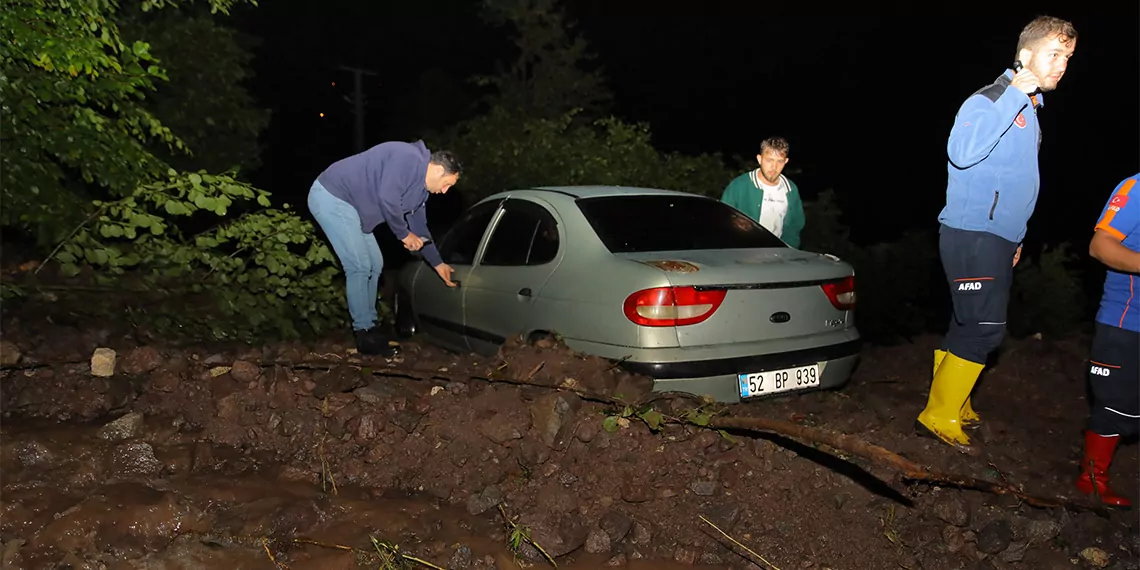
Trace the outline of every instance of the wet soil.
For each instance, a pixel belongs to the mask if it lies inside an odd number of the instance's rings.
[[[645,394],[647,379],[623,374],[607,362],[574,354],[556,343],[511,344],[495,360],[455,354],[412,341],[394,362],[360,360],[342,341],[257,347],[165,347],[105,326],[60,326],[38,318],[6,318],[0,356],[0,407],[0,554],[3,568],[378,568],[374,538],[445,569],[551,566],[533,546],[512,549],[505,514],[564,568],[662,568],[967,569],[1139,568],[1140,522],[1136,513],[1033,508],[1008,497],[901,481],[891,471],[780,436],[719,432],[671,423],[656,434],[635,418],[608,432],[603,420],[619,409],[562,391],[486,380],[510,378],[630,398]],[[1092,504],[1073,490],[1086,407],[1083,368],[1088,339],[1010,341],[979,387],[974,402],[985,423],[973,433],[984,453],[971,458],[913,433],[913,421],[925,402],[935,342],[931,336],[900,347],[867,347],[854,380],[841,390],[798,394],[725,407],[724,414],[776,418],[855,435],[932,469],[1011,482],[1029,493]],[[1123,493],[1140,499],[1140,462],[1135,444],[1121,448],[1110,472]],[[116,351],[113,376],[93,376],[91,355],[100,346]],[[698,406],[690,399],[672,399],[654,404],[672,417]],[[768,565],[726,539],[712,525],[768,561]]]

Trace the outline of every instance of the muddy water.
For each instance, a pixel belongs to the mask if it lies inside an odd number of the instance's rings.
[[[322,486],[288,482],[281,476],[291,468],[253,453],[206,443],[167,420],[147,418],[144,439],[104,427],[103,422],[81,426],[7,421],[0,429],[0,554],[3,568],[145,569],[252,568],[332,569],[377,568],[380,563],[370,537],[400,546],[401,551],[445,568],[519,568],[515,555],[507,546],[508,534],[496,510],[477,516],[427,495],[398,497],[335,483],[335,477]],[[634,552],[593,556],[580,550],[557,559],[559,568],[582,569],[608,566],[666,569],[674,565],[664,561],[640,559]],[[526,562],[533,567],[550,566],[540,560]],[[686,564],[677,568],[724,568]]]

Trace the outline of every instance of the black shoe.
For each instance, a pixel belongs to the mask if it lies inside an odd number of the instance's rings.
[[[395,356],[399,351],[398,347],[389,342],[389,338],[381,331],[379,327],[374,327],[367,329],[355,331],[356,344],[358,353],[362,355],[373,356],[381,356],[387,358]]]

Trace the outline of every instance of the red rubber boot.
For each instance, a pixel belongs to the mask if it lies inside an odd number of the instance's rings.
[[[1117,445],[1119,441],[1119,436],[1108,437],[1099,435],[1086,429],[1085,434],[1085,447],[1084,456],[1081,462],[1082,471],[1076,482],[1077,489],[1086,494],[1091,494],[1095,493],[1102,503],[1115,507],[1130,508],[1132,503],[1128,499],[1113,492],[1108,483],[1107,470],[1112,460]]]

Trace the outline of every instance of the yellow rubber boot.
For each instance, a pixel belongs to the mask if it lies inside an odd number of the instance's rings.
[[[964,429],[972,429],[977,428],[981,421],[981,419],[976,412],[972,409],[970,396],[968,397],[963,406],[960,413],[960,418]]]
[[[962,429],[960,414],[965,402],[985,365],[965,360],[951,353],[946,353],[933,378],[926,408],[919,414],[918,421],[921,426],[942,441],[964,452],[972,452],[971,442]]]
[[[960,412],[960,419],[963,429],[971,429],[976,428],[981,421],[981,419],[971,406],[971,397],[968,396]],[[948,352],[936,348],[934,356],[934,366],[933,373],[936,374],[940,365]]]

